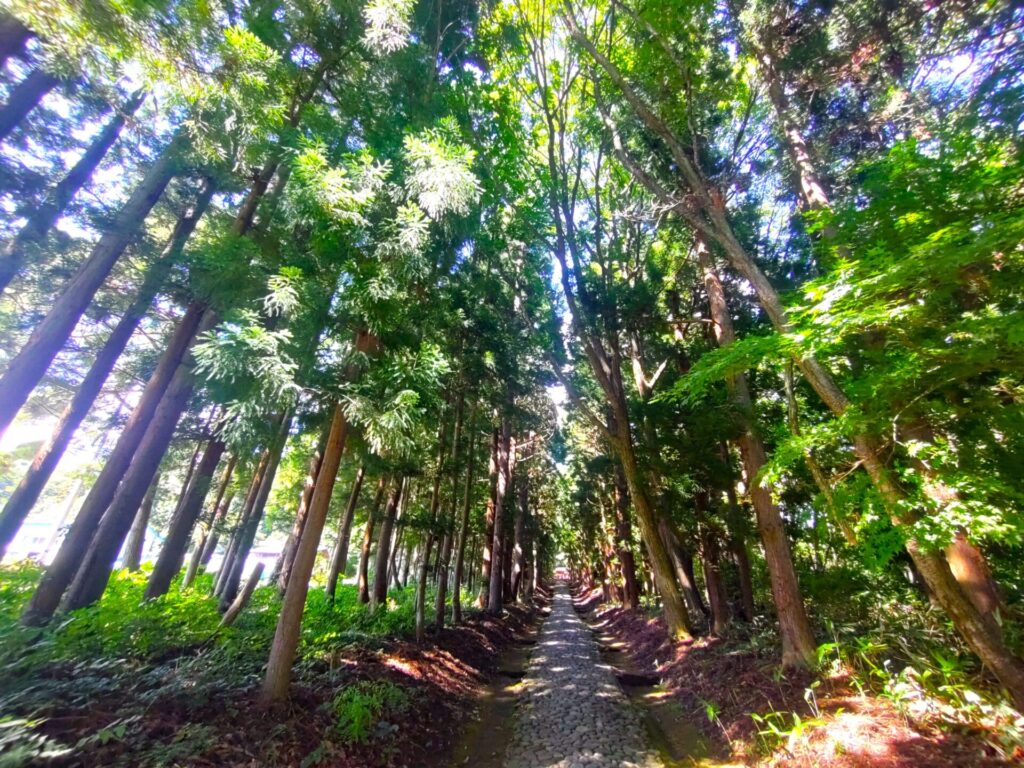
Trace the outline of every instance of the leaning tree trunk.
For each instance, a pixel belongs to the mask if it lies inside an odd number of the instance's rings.
[[[307,520],[296,555],[291,578],[283,601],[269,657],[261,697],[265,704],[282,699],[287,693],[290,682],[292,667],[300,636],[302,615],[312,573],[349,427],[342,407],[339,403],[335,408],[329,437]],[[376,350],[378,343],[376,337],[363,329],[357,334],[354,347],[357,353],[370,353]],[[346,378],[355,379],[355,370],[350,370]]]
[[[193,391],[193,378],[190,362],[183,361],[166,392],[110,505],[104,514],[89,549],[65,597],[63,604],[65,610],[74,610],[90,604],[99,599],[105,589],[119,552],[146,490],[149,486],[169,445],[182,413],[187,406]]]
[[[615,537],[617,553],[623,582],[622,599],[624,608],[634,610],[639,607],[639,590],[632,544],[632,536],[630,514],[630,502],[627,483],[620,462],[616,461],[614,472],[615,496]]]
[[[408,481],[404,478],[398,478],[395,482],[388,500],[378,536],[378,542],[375,560],[373,587],[371,592],[370,607],[372,612],[379,607],[386,604],[388,587],[388,570],[394,526],[404,485]]]
[[[231,481],[238,458],[233,454],[224,470],[218,486],[218,491],[210,509],[207,519],[203,524],[199,536],[195,537],[192,554],[181,584],[182,591],[190,587],[204,562],[203,558],[208,544],[213,539],[215,544],[216,530],[225,516],[234,496],[234,491],[229,492],[228,487]]]
[[[0,107],[0,142],[4,141],[10,134],[38,105],[43,98],[59,83],[59,79],[51,73],[41,68],[36,68],[31,72],[11,90],[7,103]]]
[[[240,532],[230,569],[225,574],[219,593],[221,610],[226,610],[237,593],[248,557],[254,542],[276,475],[284,448],[288,438],[292,421],[292,413],[286,412],[279,416],[278,431],[269,450],[266,463],[245,525]]]
[[[328,431],[324,430],[310,459],[306,478],[300,498],[292,528],[282,550],[278,565],[270,578],[277,581],[279,591],[282,596],[285,592],[292,568],[295,552],[308,515],[309,503],[312,497],[323,456],[323,449],[327,439]]]
[[[114,220],[94,247],[90,255],[52,305],[44,318],[35,328],[23,347],[10,362],[0,384],[0,434],[4,433],[68,338],[95,294],[139,230],[143,222],[176,172],[177,141],[173,141],[150,167]]]
[[[738,441],[764,552],[783,645],[783,666],[810,667],[816,664],[816,645],[804,607],[788,542],[779,510],[772,500],[770,492],[760,480],[760,474],[767,461],[764,445],[754,428],[753,403],[745,375],[739,372],[728,379],[726,383],[741,414],[744,430]],[[723,288],[704,240],[698,235],[696,248],[706,290],[718,345],[723,348],[735,343],[736,337]]]
[[[133,522],[124,549],[123,566],[130,571],[136,571],[140,570],[146,535],[156,493],[158,489],[160,474],[157,472],[144,497]]]
[[[139,91],[120,109],[116,109],[114,116],[101,131],[70,171],[56,185],[41,204],[34,207],[26,222],[18,232],[0,248],[0,292],[4,289],[21,270],[27,258],[27,251],[32,245],[42,242],[78,191],[89,182],[95,170],[118,138],[127,119],[139,108],[145,97],[144,92]]]
[[[327,582],[325,589],[327,595],[330,600],[334,600],[339,579],[343,579],[346,574],[349,548],[354,517],[366,471],[365,465],[360,465],[356,475],[351,493],[340,523],[337,542],[332,554]]]
[[[150,599],[166,594],[174,577],[181,569],[192,532],[201,514],[214,474],[226,447],[219,437],[215,436],[208,442],[201,459],[195,471],[187,493],[171,521],[165,540],[146,587],[145,598]]]
[[[28,470],[0,513],[0,557],[37,501],[75,433],[87,414],[144,315],[163,284],[173,264],[180,255],[198,220],[208,207],[213,191],[211,184],[206,184],[189,212],[179,219],[171,237],[160,256],[147,270],[138,294],[107,338],[48,440],[39,448]]]
[[[0,12],[0,69],[4,66],[9,58],[24,56],[26,43],[33,35],[30,29],[13,16],[7,13]]]
[[[260,457],[248,481],[246,492],[241,505],[237,519],[231,531],[225,552],[217,572],[213,587],[213,594],[219,598],[223,591],[228,575],[234,567],[235,556],[251,515],[267,467],[270,462],[274,446],[272,444],[261,452]],[[215,542],[210,541],[206,546],[206,551],[203,556],[208,562],[214,552]],[[281,428],[279,423],[276,428]]]
[[[87,550],[106,511],[148,428],[155,413],[195,335],[203,326],[202,320],[209,315],[201,305],[192,304],[181,319],[141,397],[104,466],[89,492],[55,557],[41,579],[22,616],[22,622],[31,625],[47,623],[57,608],[63,595],[81,565]]]

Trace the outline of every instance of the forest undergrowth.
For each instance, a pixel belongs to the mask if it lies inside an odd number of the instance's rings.
[[[205,574],[184,592],[175,588],[160,598],[141,602],[147,573],[118,572],[100,603],[72,613],[45,629],[23,627],[16,618],[39,574],[33,566],[4,567],[0,583],[0,766],[46,765],[51,766],[353,766],[442,765],[460,721],[495,668],[501,651],[531,619],[527,611],[512,606],[501,621],[469,609],[466,624],[430,637],[424,645],[414,643],[414,588],[392,590],[387,609],[373,613],[359,601],[356,586],[341,585],[333,605],[318,591],[307,603],[293,695],[288,702],[267,710],[256,702],[280,603],[275,586],[261,586],[234,626],[219,629],[220,617]]]

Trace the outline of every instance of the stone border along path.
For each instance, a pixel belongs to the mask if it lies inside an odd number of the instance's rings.
[[[600,661],[597,643],[575,611],[567,587],[560,583],[556,585],[551,614],[542,626],[535,651],[530,661],[517,706],[513,737],[506,753],[505,768],[663,768],[656,752],[649,747],[641,715],[619,687],[610,667]]]

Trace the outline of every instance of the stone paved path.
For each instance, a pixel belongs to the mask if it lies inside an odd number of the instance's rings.
[[[571,598],[565,585],[557,584],[551,614],[543,624],[535,651],[530,662],[518,704],[514,735],[506,753],[505,768],[660,768],[662,764],[654,751],[649,748],[640,714],[630,703],[616,682],[611,668],[601,662],[596,642],[573,609]]]

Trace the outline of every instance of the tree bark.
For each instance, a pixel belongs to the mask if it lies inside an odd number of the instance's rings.
[[[248,525],[256,498],[258,494],[265,471],[270,461],[273,444],[261,452],[259,461],[255,467],[249,480],[245,496],[240,509],[238,517],[233,528],[222,560],[214,582],[213,594],[219,598],[223,591],[229,573],[233,570],[235,557],[244,531]],[[211,558],[214,551],[212,542],[206,548]],[[204,558],[208,553],[204,552]]]
[[[280,415],[278,425],[278,432],[270,448],[268,457],[248,516],[240,533],[230,570],[226,572],[219,594],[221,610],[225,610],[236,595],[247,560],[263,517],[265,506],[274,482],[281,457],[289,435],[292,421],[292,414],[288,412]]]
[[[624,609],[636,610],[639,606],[639,591],[636,573],[636,566],[632,546],[632,538],[630,514],[630,502],[627,483],[620,462],[616,461],[614,471],[616,513],[615,534],[617,552],[623,584],[622,597]]]
[[[226,447],[216,435],[208,442],[195,472],[187,494],[172,519],[162,548],[149,579],[145,593],[146,600],[166,594],[174,577],[181,569],[192,532],[200,516],[217,467]]]
[[[160,197],[176,171],[176,155],[179,142],[175,139],[148,169],[128,200],[92,250],[88,258],[52,305],[44,318],[35,328],[26,343],[10,362],[0,382],[0,436],[5,432],[68,338],[97,291],[142,225],[148,214]]]
[[[26,43],[33,35],[32,31],[13,16],[4,12],[0,16],[0,69],[4,66],[9,58],[24,56]]]
[[[300,498],[292,528],[283,548],[279,562],[279,566],[272,575],[271,580],[276,580],[281,596],[285,593],[290,576],[298,543],[308,515],[309,504],[312,498],[317,478],[322,461],[324,448],[329,433],[325,429],[309,461],[309,467]]]
[[[332,554],[329,572],[325,590],[329,599],[334,600],[339,579],[343,579],[346,574],[349,548],[353,521],[366,471],[365,465],[360,465],[355,478],[350,496],[340,523],[337,542]]]
[[[29,468],[0,513],[0,558],[37,501],[75,433],[88,413],[116,363],[165,280],[173,264],[180,255],[198,220],[207,208],[213,193],[212,185],[207,182],[189,211],[178,220],[171,237],[160,256],[147,270],[138,294],[106,340],[47,441],[39,448]]]
[[[459,529],[457,550],[453,581],[452,604],[452,625],[460,625],[462,621],[461,592],[467,542],[469,534],[469,525],[475,467],[476,463],[476,411],[474,407],[470,421],[470,440],[467,456],[466,478],[463,494],[463,503],[461,520]]]
[[[262,701],[266,704],[279,700],[286,696],[290,682],[292,667],[299,640],[303,610],[316,557],[348,432],[348,424],[342,405],[338,403],[335,407],[329,436],[306,524],[300,540],[287,590],[284,597],[270,654],[261,696]],[[354,347],[357,353],[370,354],[378,349],[378,339],[367,330],[360,330],[356,335]],[[351,367],[346,375],[350,380],[355,378],[356,371]]]
[[[485,527],[482,546],[481,575],[481,587],[476,601],[478,609],[486,607],[488,599],[492,558],[492,545],[494,534],[495,505],[497,496],[498,468],[498,445],[501,439],[501,428],[493,428],[492,433],[489,473],[490,490],[485,513]]]
[[[490,580],[488,593],[487,612],[493,615],[500,615],[502,611],[504,547],[504,533],[503,528],[504,506],[509,487],[510,479],[509,469],[512,428],[509,416],[507,414],[502,417],[501,432],[497,455],[497,473],[492,542]]]
[[[232,455],[223,473],[218,486],[218,492],[211,507],[209,518],[200,536],[195,541],[192,554],[181,585],[182,590],[189,588],[193,582],[201,566],[206,564],[203,559],[207,549],[207,545],[212,542],[216,546],[217,529],[226,514],[233,498],[234,492],[227,492],[237,461],[236,456]]]
[[[368,568],[376,520],[383,502],[387,486],[387,480],[385,476],[381,476],[375,498],[368,513],[363,535],[357,572],[357,588],[359,602],[368,603],[370,599]]]
[[[183,361],[165,394],[113,499],[105,512],[88,551],[63,601],[64,610],[75,610],[97,601],[104,591],[125,537],[141,501],[166,451],[178,422],[193,392],[193,380],[190,363]]]
[[[754,510],[763,547],[779,624],[783,648],[783,665],[793,667],[812,667],[817,663],[816,646],[804,606],[780,512],[772,500],[770,492],[758,478],[767,460],[765,448],[753,425],[753,402],[745,375],[739,372],[725,381],[743,420],[744,433],[737,439],[749,485],[749,494]],[[708,298],[717,344],[723,348],[735,343],[736,337],[723,288],[704,240],[698,235],[696,239],[696,249]]]
[[[223,615],[219,626],[223,628],[231,626],[249,602],[253,593],[258,585],[264,569],[264,563],[258,562],[254,567],[242,590],[228,608]]]
[[[379,607],[386,604],[388,587],[388,570],[394,526],[404,486],[407,481],[405,478],[396,478],[386,506],[378,537],[378,542],[374,567],[374,574],[373,587],[371,593],[370,608],[373,612]]]
[[[511,601],[520,602],[519,594],[525,570],[526,535],[529,512],[529,475],[524,471],[519,478],[518,499],[514,521],[513,536],[513,572],[511,590]]]
[[[44,624],[50,619],[80,566],[102,518],[150,425],[156,411],[193,339],[210,315],[201,304],[192,304],[181,319],[139,401],[80,509],[58,552],[41,579],[22,616],[22,621],[29,625]]]
[[[59,79],[53,74],[41,68],[35,68],[24,79],[12,88],[7,103],[0,107],[0,142],[4,142],[10,134],[38,105],[45,96],[59,83]]]
[[[146,534],[154,500],[159,484],[160,476],[158,472],[154,477],[145,495],[134,520],[125,545],[123,563],[124,567],[131,571],[139,571],[144,548]]]
[[[34,244],[42,242],[79,190],[89,182],[95,170],[119,137],[127,119],[134,114],[145,98],[145,92],[139,91],[120,109],[116,109],[113,117],[104,127],[72,168],[47,195],[45,199],[29,213],[27,221],[19,231],[0,248],[0,291],[6,288],[11,281],[22,269],[27,258],[27,249]]]

